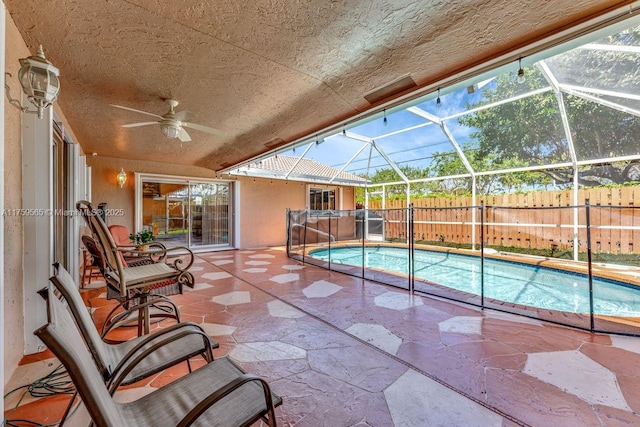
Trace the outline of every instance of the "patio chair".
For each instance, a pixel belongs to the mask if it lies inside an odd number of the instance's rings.
[[[135,246],[131,240],[129,236],[131,234],[126,226],[113,224],[108,227],[108,228],[115,242],[119,246],[126,246],[131,247]]]
[[[55,262],[55,275],[49,279],[67,303],[70,310],[99,371],[109,387],[116,388],[120,385],[127,385],[150,376],[176,364],[186,361],[190,373],[191,370],[190,358],[200,355],[208,362],[213,360],[212,350],[220,345],[210,338],[199,325],[192,322],[179,323],[157,331],[151,334],[113,345],[107,343],[102,340],[85,305],[73,279],[64,267]],[[62,420],[65,420],[75,400],[74,395]],[[48,292],[40,291],[45,300],[49,298]],[[137,311],[139,307],[131,307],[128,311]],[[118,378],[118,382],[112,381]]]
[[[82,240],[84,248],[82,251],[83,255],[83,259],[81,279],[81,287],[85,288],[85,283],[91,284],[92,278],[97,278],[102,277],[102,270],[99,265],[102,259],[97,259],[94,253],[97,253],[97,247],[92,250],[87,247],[87,243],[84,238],[90,236],[82,236]],[[95,245],[95,242],[92,243]]]
[[[193,253],[187,248],[182,247],[169,249],[163,248],[155,248],[150,251],[126,251],[139,257],[143,264],[129,267],[124,264],[119,248],[115,243],[106,225],[91,203],[87,201],[79,201],[76,205],[77,209],[84,218],[91,232],[103,258],[105,270],[103,274],[108,285],[120,291],[120,296],[124,298],[137,297],[141,307],[139,330],[139,334],[148,333],[150,326],[149,306],[145,304],[149,299],[150,293],[157,293],[165,286],[177,286],[178,293],[182,293],[183,285],[193,287],[194,281],[193,275],[187,271],[194,261]],[[180,255],[169,262],[169,253],[178,251]]]
[[[64,365],[95,425],[99,426],[140,427],[187,426],[192,424],[207,426],[248,426],[262,418],[271,426],[276,426],[274,407],[282,403],[281,399],[270,391],[268,383],[260,377],[246,373],[228,358],[217,359],[197,370],[135,401],[126,403],[116,402],[112,397],[115,389],[106,385],[69,313],[58,298],[48,298],[49,323],[34,332]],[[119,376],[126,375],[123,370]]]
[[[136,306],[140,309],[141,302],[138,297],[136,292],[132,291],[130,297],[122,297],[119,290],[107,283],[106,288],[106,293],[107,299],[116,299],[120,303],[112,309],[107,315],[104,320],[101,329],[101,334],[104,340],[111,343],[119,342],[106,338],[106,336],[110,331],[122,326],[131,326],[134,321],[140,326],[141,317],[137,316],[137,320],[132,319],[136,313],[129,307]],[[166,282],[162,282],[150,288],[150,292],[147,296],[147,301],[150,308],[149,314],[149,318],[159,320],[173,319],[180,324],[180,314],[179,310],[173,301],[156,291],[171,295],[178,293],[175,279],[171,279]],[[95,241],[91,236],[83,235],[82,240],[85,247],[93,258],[95,264],[103,277],[107,274],[103,257]]]
[[[155,351],[146,359],[140,361],[126,377],[122,378],[123,385],[137,381],[197,355],[202,354],[205,359],[209,361],[213,359],[211,348],[217,348],[218,344],[209,337],[200,326],[192,322],[178,323],[156,331],[151,334],[136,338],[117,344],[109,344],[104,342],[98,332],[73,279],[64,267],[55,262],[55,275],[49,279],[65,300],[104,379],[108,380],[124,369],[127,369],[132,357],[153,347]],[[159,343],[165,344],[159,349],[155,349]],[[129,310],[136,311],[139,307],[133,306]],[[171,342],[163,343],[168,338],[172,338]]]

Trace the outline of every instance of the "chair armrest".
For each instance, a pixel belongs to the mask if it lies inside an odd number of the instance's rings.
[[[167,250],[166,246],[160,242],[156,241],[153,241],[144,245],[148,245],[147,246],[156,248],[158,248],[154,250]],[[120,250],[135,250],[139,247],[136,245],[116,245],[119,251]]]
[[[170,259],[175,259],[172,263],[168,262],[168,264],[173,266],[176,269],[180,271],[186,271],[191,267],[194,262],[194,255],[191,249],[183,246],[179,246],[166,249],[166,253],[167,261]],[[182,264],[186,263],[184,258],[182,257],[186,257],[187,265],[183,267]]]
[[[129,250],[136,250],[137,248],[137,246],[133,245],[116,245],[117,249],[122,251]]]
[[[153,262],[156,263],[165,261],[167,257],[167,249],[160,243],[155,243],[153,242],[149,244],[149,249],[144,251],[140,250],[135,246],[117,246],[117,251],[121,253],[124,258],[131,259],[137,259],[141,261]]]
[[[167,248],[161,243],[157,242],[151,242],[149,245],[149,250],[141,251],[134,246],[118,246],[117,248],[124,256],[129,255],[153,262],[166,262],[179,271],[184,271],[190,268],[194,261],[194,255],[191,249],[184,246],[180,246]],[[172,258],[174,262],[167,262]],[[187,256],[187,261],[182,258]],[[187,262],[186,266],[181,265]]]
[[[201,327],[193,322],[186,322],[172,325],[152,334],[146,335],[132,348],[129,351],[120,361],[110,374],[111,376],[107,384],[107,386],[112,394],[131,371],[138,364],[148,356],[162,347],[184,337],[191,335],[200,335],[203,339],[203,353],[206,353],[206,359],[208,363],[213,360],[212,348],[218,348],[219,344],[211,339],[204,331]],[[164,339],[158,342],[141,353],[140,349],[159,337],[170,333],[176,330],[185,328],[194,326],[196,330],[190,329],[186,329],[175,335]]]
[[[274,420],[274,411],[270,388],[267,382],[258,376],[251,374],[244,374],[212,393],[195,406],[191,411],[189,411],[177,425],[177,427],[185,427],[190,425],[194,422],[210,407],[218,401],[248,382],[258,382],[262,385],[265,399],[266,411],[269,416],[270,425]]]
[[[129,373],[144,359],[162,347],[189,335],[195,334],[203,336],[203,343],[207,350],[209,361],[213,360],[213,356],[210,345],[211,341],[208,335],[202,330],[183,330],[176,334],[168,337],[160,341],[143,351],[139,352],[141,345],[136,345],[125,357],[126,361],[121,361],[113,372],[111,377],[107,384],[108,390],[112,396],[119,386]],[[145,344],[152,338],[156,338],[152,334]],[[163,331],[163,335],[171,331]]]

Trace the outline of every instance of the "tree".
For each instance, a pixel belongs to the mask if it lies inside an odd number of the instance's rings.
[[[474,172],[492,171],[571,162],[572,157],[559,106],[560,97],[550,90],[507,103],[498,102],[539,89],[550,88],[550,83],[538,65],[525,69],[526,81],[518,84],[516,72],[506,73],[494,79],[482,89],[482,101],[466,105],[467,110],[497,102],[493,107],[459,117],[458,123],[471,129],[470,140],[462,144],[465,155]],[[627,183],[640,180],[640,161],[608,162],[609,158],[640,154],[640,117],[575,95],[563,93],[562,98],[573,143],[578,161],[602,159],[602,164],[582,166],[579,172],[579,184],[586,186]],[[545,60],[554,78],[567,85],[602,89],[635,96],[604,97],[602,98],[639,111],[640,105],[636,97],[640,90],[640,70],[637,53],[602,49],[582,49],[578,48]],[[477,194],[526,191],[550,187],[561,188],[573,185],[573,167],[563,167],[551,170],[508,173],[497,175],[481,175],[476,178]],[[412,171],[413,177],[444,177],[469,173],[456,151],[434,153],[430,167]],[[413,194],[471,195],[472,179],[443,179],[422,184],[411,190]],[[595,41],[599,45],[611,45],[640,46],[640,26]],[[392,169],[377,171],[373,182],[388,182],[401,180]],[[389,189],[390,194],[403,197],[406,189],[402,186],[397,189]]]
[[[527,190],[551,183],[549,179],[538,172],[522,171],[496,175],[482,175],[477,177],[476,182],[477,194],[483,194],[508,193]],[[500,170],[526,167],[527,163],[515,156],[502,158],[496,158],[495,153],[486,153],[480,150],[475,143],[466,145],[465,156],[474,171]],[[468,173],[460,157],[454,152],[443,152],[434,154],[434,161],[430,170],[432,176],[449,176]],[[431,188],[432,193],[447,193],[460,196],[472,194],[472,188],[473,182],[471,178],[465,179],[447,179],[433,182]]]
[[[368,178],[373,184],[384,183],[397,182],[402,180],[395,170],[390,168],[378,169],[374,175]],[[400,166],[399,168],[407,178],[411,180],[424,178],[428,177],[427,170],[409,166]],[[385,197],[394,198],[402,198],[406,197],[406,187],[404,184],[385,186],[386,193]],[[424,195],[427,191],[427,185],[424,183],[411,184],[412,193],[416,195]],[[364,201],[364,188],[356,188],[356,200],[361,202]],[[364,179],[368,177],[363,175]]]
[[[528,165],[539,165],[570,162],[571,157],[556,95],[550,91],[493,107],[460,118],[458,123],[475,129],[470,136],[477,142],[480,158],[492,157],[491,162],[504,162],[510,159],[518,159]],[[563,95],[572,139],[579,159],[606,159],[613,156],[622,156],[639,153],[637,148],[640,132],[640,118],[593,101],[571,95]],[[637,64],[637,54],[594,49],[576,49],[546,60],[551,71],[562,82],[576,86],[587,86],[628,93],[637,93],[640,86],[640,70]],[[468,105],[469,109],[512,97],[518,94],[548,86],[545,76],[537,67],[525,69],[527,79],[524,84],[517,83],[515,73],[506,74],[499,77],[483,90],[484,99],[479,103]],[[580,183],[584,185],[599,185],[613,183],[623,183],[637,176],[638,165],[634,162],[611,164],[604,162],[598,167],[585,167],[580,172]],[[640,26],[600,40],[597,44],[609,44],[640,45]],[[573,178],[571,168],[543,172],[559,184],[569,184]],[[626,100],[613,99],[618,103]]]

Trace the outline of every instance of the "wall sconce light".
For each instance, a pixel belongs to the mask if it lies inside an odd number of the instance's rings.
[[[37,111],[33,111],[21,105],[20,101],[11,97],[9,85],[5,83],[5,91],[11,105],[25,113],[37,113],[39,118],[42,118],[44,109],[50,107],[57,97],[60,89],[59,74],[59,70],[46,59],[43,52],[42,46],[40,45],[37,54],[20,60],[21,67],[18,73],[18,78],[24,92],[27,96],[30,102],[37,107]],[[10,77],[12,77],[10,73],[4,73]]]
[[[122,167],[120,171],[117,175],[117,183],[118,183],[120,188],[122,188],[126,182],[127,178],[127,175],[123,168]]]

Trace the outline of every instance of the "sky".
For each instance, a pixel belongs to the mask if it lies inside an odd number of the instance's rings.
[[[382,117],[348,129],[348,131],[366,137],[374,139],[377,145],[400,166],[406,165],[423,168],[429,165],[434,152],[452,152],[454,148],[447,137],[439,126],[407,110],[403,110],[386,115],[386,124]],[[341,169],[366,143],[354,140],[339,133],[317,145],[313,145],[305,157]],[[433,94],[432,98],[416,106],[437,117],[446,117],[466,110],[465,103],[475,103],[482,100],[481,89],[469,95],[466,88],[453,92],[440,94],[440,108],[436,104],[437,94]],[[389,168],[387,163],[375,149],[371,154],[371,162],[369,163],[370,150],[368,145],[347,168],[348,173],[366,174],[368,165],[371,165],[370,174],[379,168]],[[444,122],[460,146],[465,146],[470,140],[471,128],[460,126],[456,118]],[[307,147],[303,146],[283,154],[287,155],[300,156]],[[393,132],[419,125],[420,128],[389,136]],[[493,86],[489,83],[486,87]]]
[[[347,129],[347,131],[375,140],[377,146],[382,150],[399,166],[409,166],[422,169],[428,167],[434,159],[434,153],[448,153],[456,151],[440,126],[405,109],[392,113],[386,114],[386,121],[382,118],[377,118]],[[480,81],[469,81],[469,85],[473,84],[473,90],[463,87],[454,91],[442,90],[428,95],[417,107],[425,112],[440,118],[450,118],[443,122],[463,151],[472,141],[471,135],[474,129],[459,124],[457,117],[449,117],[467,111],[467,106],[485,101],[483,91],[496,88],[496,76]],[[389,165],[376,150],[371,150],[368,144],[344,136],[338,133],[317,144],[312,144],[305,157],[341,170],[358,151],[363,149],[345,170],[355,174],[372,176],[377,169],[388,169]],[[506,71],[512,74],[515,93],[522,94],[531,89],[532,81],[524,85],[520,85],[514,81],[520,62],[516,62]],[[563,81],[566,77],[553,64],[552,58],[547,63],[556,77]],[[632,97],[618,102],[633,108],[639,106],[640,100]],[[281,154],[299,157],[304,152],[307,146],[302,146]],[[545,79],[540,76],[540,81],[533,82],[536,88],[549,87]],[[395,132],[417,126],[417,128],[393,135],[389,135]],[[558,128],[562,127],[558,113]],[[436,100],[439,96],[440,102],[438,107]]]

